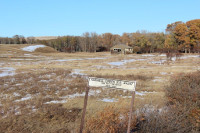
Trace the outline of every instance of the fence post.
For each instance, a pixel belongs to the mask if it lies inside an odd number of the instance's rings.
[[[85,116],[87,104],[88,99],[89,87],[86,87],[86,91],[84,101],[84,105],[82,115],[80,129],[80,133],[84,132],[83,131],[84,126]]]
[[[128,126],[127,133],[130,133],[131,120],[132,118],[133,108],[135,96],[135,91],[132,92],[132,97],[131,104],[129,117]]]

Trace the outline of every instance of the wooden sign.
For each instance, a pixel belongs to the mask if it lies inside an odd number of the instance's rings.
[[[99,78],[93,77],[89,77],[88,82],[89,80],[89,86],[92,87],[101,87],[108,88],[123,89],[127,90],[132,91],[132,97],[130,109],[129,119],[128,124],[127,133],[130,133],[131,118],[132,118],[133,107],[135,95],[136,81],[117,80],[109,79]],[[83,133],[84,123],[85,119],[85,115],[87,106],[88,96],[89,91],[89,87],[87,87],[86,90],[84,101],[84,105],[82,115],[80,127],[80,133]]]
[[[103,78],[89,77],[89,86],[94,87],[101,87],[110,88],[123,89],[131,91],[135,91],[136,83],[136,81],[131,81],[121,80],[105,79]]]

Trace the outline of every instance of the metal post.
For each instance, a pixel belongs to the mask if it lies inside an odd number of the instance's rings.
[[[131,105],[129,117],[128,126],[127,133],[130,133],[131,119],[132,118],[133,108],[135,96],[135,91],[133,91],[132,96]]]
[[[84,126],[85,116],[87,104],[88,99],[89,87],[86,87],[86,91],[84,101],[84,105],[82,115],[80,129],[80,133],[84,132],[83,131]]]

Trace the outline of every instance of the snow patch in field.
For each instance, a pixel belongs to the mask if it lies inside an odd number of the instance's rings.
[[[155,77],[155,79],[153,79],[153,82],[161,82],[162,81],[161,77]]]
[[[17,97],[18,96],[20,96],[20,94],[15,92],[12,94]]]
[[[85,96],[85,92],[81,93],[76,93],[62,97],[60,98],[67,98],[72,99],[77,97],[81,97]],[[90,90],[88,96],[93,96],[98,94],[102,92],[99,90]]]
[[[85,75],[87,74],[81,73],[81,72],[85,70],[76,69],[73,69],[72,73],[69,75],[83,75],[81,76]]]
[[[93,58],[86,58],[87,60],[91,60],[102,59],[106,59],[108,57],[95,57]]]
[[[128,60],[124,60],[116,62],[110,62],[107,64],[112,65],[119,66],[123,65],[127,63],[136,61],[136,59],[130,59]]]
[[[53,102],[53,104],[66,103],[68,101],[66,100],[57,101],[59,100],[54,100],[52,101],[44,103],[47,104],[52,104]]]
[[[148,57],[152,57],[156,55],[149,54],[145,54],[141,56]]]
[[[32,98],[33,97],[29,94],[24,97],[18,100],[15,100],[15,102],[19,102],[28,100]]]
[[[68,61],[72,61],[81,60],[83,59],[62,59],[58,60],[54,60],[56,61],[63,62]]]
[[[110,98],[104,98],[98,101],[107,102],[118,102],[118,100],[114,98],[108,99]]]
[[[165,72],[160,72],[161,75],[167,75],[169,73]]]
[[[15,75],[15,69],[11,67],[2,67],[1,69],[0,67],[0,71],[3,71],[0,73],[0,77],[8,76],[12,76]]]
[[[32,52],[36,50],[38,48],[47,47],[44,45],[35,45],[33,46],[29,46],[22,48],[22,50],[30,52]]]
[[[195,58],[196,58],[200,57],[200,55],[188,55],[186,56],[180,57],[180,59]]]
[[[96,57],[92,58],[88,58],[74,59],[65,59],[53,60],[56,61],[63,62],[67,61],[71,61],[84,60],[91,60],[102,59],[106,59],[106,57]]]
[[[154,91],[153,92],[143,91],[140,92],[136,91],[135,94],[140,96],[144,96],[144,95],[149,94],[158,93]],[[132,98],[132,96],[125,96],[122,98]]]
[[[90,68],[104,69],[108,69],[110,67],[99,65],[95,65]]]
[[[166,55],[166,54],[162,54],[158,56],[165,57]]]
[[[33,59],[10,59],[13,60],[35,60]]]
[[[167,61],[165,60],[162,60],[158,61],[153,61],[150,63],[154,64],[158,64],[161,65],[162,64]]]

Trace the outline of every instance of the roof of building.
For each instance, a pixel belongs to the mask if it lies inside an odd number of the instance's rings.
[[[111,48],[111,49],[116,48],[124,49],[129,48],[133,48],[129,46],[124,44],[119,44],[117,45],[116,45],[112,47]]]

